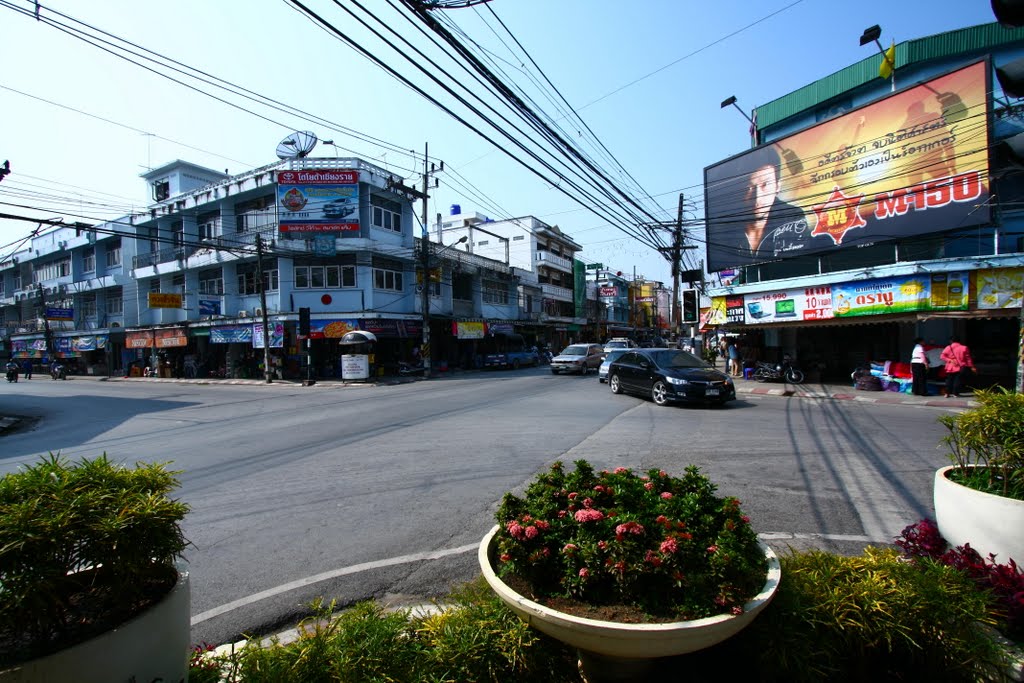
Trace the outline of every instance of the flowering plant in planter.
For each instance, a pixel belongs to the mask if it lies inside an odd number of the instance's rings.
[[[524,499],[506,493],[496,515],[499,528],[495,536],[496,572],[505,579],[517,578],[525,583],[534,600],[569,599],[592,605],[614,605],[639,609],[653,621],[685,621],[721,614],[742,614],[744,604],[765,587],[767,567],[766,555],[736,498],[715,496],[716,486],[693,465],[679,479],[655,468],[641,476],[626,468],[597,472],[586,460],[576,460],[574,472],[566,472],[559,461],[527,487]]]

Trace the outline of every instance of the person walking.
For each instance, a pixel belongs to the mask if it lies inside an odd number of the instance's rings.
[[[911,357],[912,387],[912,394],[919,396],[927,396],[927,359],[924,346],[924,338],[918,337],[913,340],[914,345]]]
[[[728,369],[729,374],[735,377],[741,375],[740,364],[740,356],[738,348],[734,342],[730,341],[727,345]]]
[[[970,351],[965,345],[961,344],[956,336],[951,336],[949,345],[941,352],[940,358],[945,362],[946,380],[946,397],[959,397],[962,383],[962,371],[966,368],[972,371],[976,371]]]
[[[24,364],[24,379],[28,380],[32,379],[32,375],[33,365],[31,359],[27,359]]]

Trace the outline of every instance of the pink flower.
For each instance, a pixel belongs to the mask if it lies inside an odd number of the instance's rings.
[[[631,521],[618,525],[615,530],[617,535],[623,535],[627,533],[637,535],[641,535],[644,533],[644,529],[642,525],[635,521]]]
[[[707,548],[707,553],[712,554],[718,551],[718,549],[719,549],[717,545],[712,545]]]
[[[511,555],[506,553],[502,554],[501,554],[499,559],[503,562],[507,562],[511,560]]]
[[[568,511],[564,510],[559,510],[557,513],[558,518],[564,518]]]
[[[588,568],[584,567],[579,570],[579,577],[585,579],[589,576],[589,572]]]
[[[540,533],[536,527],[532,525],[525,528],[525,535],[527,539],[534,539],[539,536]]]
[[[667,492],[662,492],[660,495],[661,498],[667,500],[672,498],[673,494],[670,492],[665,491]]]
[[[599,485],[594,486],[593,490],[597,492],[602,492],[606,489],[602,485],[598,484]]]
[[[743,515],[742,517],[741,515],[741,519],[744,523],[748,524],[750,523],[750,519],[747,515]]]
[[[572,492],[568,494],[568,499],[571,500],[575,500],[575,499],[578,495],[578,493],[574,492]]]
[[[585,508],[591,508],[593,505],[593,499],[589,498],[585,498],[583,501],[583,504]]]
[[[629,469],[624,467],[617,467],[614,471],[614,473],[620,475],[627,474],[629,473]]]
[[[674,538],[667,538],[660,544],[659,549],[663,554],[673,554],[678,551],[678,546]]]
[[[577,545],[569,543],[562,547],[562,552],[567,554],[572,552],[578,549]]]
[[[607,542],[602,540],[598,542],[598,548],[603,551],[606,550],[608,545]]]
[[[652,490],[656,487],[653,483],[648,481],[644,484],[644,488],[647,490]]]
[[[574,517],[577,522],[584,523],[594,521],[599,521],[604,518],[604,514],[598,510],[590,508],[584,508],[575,513]]]
[[[668,518],[664,515],[659,515],[655,520],[657,524],[665,525],[667,521],[668,523]]]
[[[731,608],[731,612],[732,614],[737,616],[743,614],[744,611],[742,606],[737,605]]]
[[[668,475],[664,470],[660,470],[659,472],[659,476],[663,478],[669,477],[668,476]]]
[[[506,524],[506,529],[513,538],[517,540],[523,540],[525,537],[525,533],[523,528],[517,521],[513,520]]]
[[[535,520],[535,526],[540,530],[545,531],[550,528],[550,523],[545,520]]]
[[[662,560],[653,550],[648,550],[645,555],[645,561],[655,567],[662,565]]]

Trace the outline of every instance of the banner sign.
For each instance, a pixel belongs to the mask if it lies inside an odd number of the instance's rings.
[[[712,327],[725,325],[727,321],[726,297],[722,296],[711,297],[711,305],[707,316],[706,325]]]
[[[283,348],[284,344],[284,324],[280,322],[276,322],[269,325],[269,343],[271,348]],[[252,335],[252,344],[254,348],[264,348],[263,337],[263,327],[262,323],[253,324]]]
[[[712,273],[738,266],[990,223],[988,165],[988,110],[989,70],[986,61],[978,62],[846,113],[798,133],[766,144],[705,169],[706,236],[708,268]]]
[[[1024,268],[1011,268],[1009,269],[986,269],[974,271],[975,287],[975,296],[978,309],[1021,309],[1024,296]]]
[[[832,303],[832,288],[828,285],[797,289],[793,289],[745,295],[746,324],[759,324],[785,322],[797,320],[804,321],[814,321],[834,318]]]
[[[487,323],[487,330],[489,335],[494,336],[499,334],[506,335],[510,335],[514,334],[514,326],[510,323]]]
[[[929,275],[922,274],[832,285],[833,310],[836,317],[844,317],[920,311],[963,310],[968,309],[968,275],[965,271]]]
[[[422,334],[422,322],[417,320],[383,319],[360,319],[359,324],[359,329],[372,333],[379,338],[385,337],[398,338],[419,338]]]
[[[183,328],[166,328],[164,329],[158,329],[154,330],[156,347],[161,348],[182,347],[187,346],[187,331]]]
[[[617,296],[618,292],[617,287],[599,287],[599,296],[604,297],[613,297]]]
[[[182,295],[170,293],[148,292],[148,304],[149,308],[182,308]]]
[[[72,346],[74,351],[79,352],[102,350],[106,348],[108,340],[108,335],[89,335],[89,336],[72,337]]]
[[[484,322],[453,322],[452,325],[453,334],[459,339],[483,339],[485,336],[486,326]]]
[[[50,320],[67,321],[74,321],[74,308],[55,308],[47,307],[45,310],[45,317]]]
[[[277,173],[277,189],[279,228],[280,233],[333,233],[359,230],[359,171],[352,169],[313,169],[281,171]]]
[[[310,338],[314,339],[329,338],[335,338],[339,339],[349,332],[360,329],[359,321],[355,319],[338,319],[334,320],[312,320],[310,323]]]
[[[125,345],[127,349],[143,349],[152,347],[154,344],[153,332],[148,330],[144,331],[126,332],[125,337]]]
[[[231,326],[229,327],[215,327],[210,329],[210,343],[220,344],[229,343],[252,343],[253,326]]]
[[[221,300],[217,299],[218,300],[198,299],[199,313],[201,315],[221,315]]]
[[[745,301],[743,295],[725,296],[725,312],[726,322],[730,324],[744,324],[745,320]]]

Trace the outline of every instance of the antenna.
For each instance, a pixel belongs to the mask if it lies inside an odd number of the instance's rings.
[[[318,141],[316,135],[310,131],[297,131],[290,134],[278,144],[276,151],[277,156],[282,160],[302,158],[306,157],[314,148]]]

